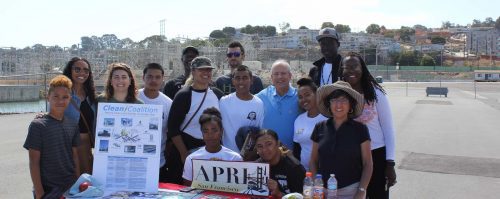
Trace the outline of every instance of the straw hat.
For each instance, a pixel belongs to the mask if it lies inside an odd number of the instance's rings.
[[[330,107],[326,107],[324,103],[326,99],[326,97],[336,90],[339,89],[344,91],[353,98],[355,99],[356,103],[356,107],[354,111],[351,115],[351,118],[355,118],[359,116],[362,112],[364,107],[364,99],[362,95],[353,89],[352,88],[349,83],[342,81],[338,81],[333,84],[324,85],[320,87],[317,91],[317,103],[319,111],[319,112],[325,116],[329,117],[333,117],[331,112],[329,110]]]

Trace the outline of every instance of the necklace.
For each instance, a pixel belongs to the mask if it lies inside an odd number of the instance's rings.
[[[332,66],[332,72],[330,72],[328,77],[326,81],[324,81],[323,74],[321,76],[321,85],[325,85],[328,84],[332,75],[333,69],[333,64]]]

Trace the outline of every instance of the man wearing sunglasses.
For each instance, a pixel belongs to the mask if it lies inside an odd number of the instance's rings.
[[[235,69],[243,63],[245,56],[245,52],[243,47],[240,42],[234,41],[229,44],[226,55],[227,55],[227,62],[231,69],[231,73],[229,74],[218,77],[215,82],[217,88],[223,91],[224,95],[227,95],[236,91],[232,82],[232,75]],[[263,88],[262,81],[260,77],[253,75],[253,82],[250,88],[250,93],[255,94],[259,93]]]
[[[175,94],[182,88],[185,83],[191,72],[191,61],[198,56],[199,56],[199,52],[196,48],[192,46],[189,46],[184,49],[183,48],[181,60],[183,64],[184,68],[184,74],[182,74],[174,79],[169,80],[165,85],[163,91],[163,93],[169,97],[170,99],[174,99]]]

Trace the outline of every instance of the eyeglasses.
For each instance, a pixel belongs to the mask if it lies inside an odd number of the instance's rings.
[[[81,73],[82,71],[86,74],[89,74],[90,72],[91,71],[87,68],[73,67],[73,71],[77,73]]]
[[[334,99],[330,99],[330,104],[345,104],[349,103],[349,100],[345,98],[332,98]]]
[[[235,57],[240,57],[241,55],[241,53],[239,52],[230,52],[226,54],[228,58],[230,58],[234,56]]]

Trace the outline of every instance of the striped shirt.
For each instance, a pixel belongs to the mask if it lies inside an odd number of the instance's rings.
[[[75,165],[73,160],[72,147],[77,147],[80,143],[78,123],[66,118],[61,121],[57,120],[49,115],[44,115],[43,117],[34,119],[30,124],[27,137],[23,147],[28,150],[30,149],[40,151],[40,172],[42,184],[43,186],[52,187],[64,187],[73,184],[75,179]]]

